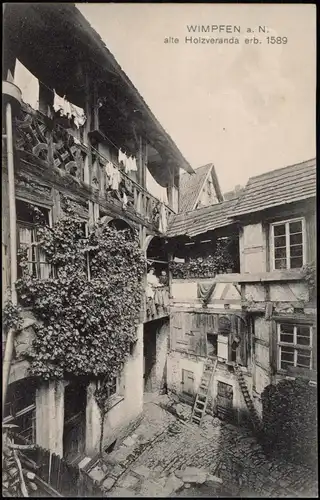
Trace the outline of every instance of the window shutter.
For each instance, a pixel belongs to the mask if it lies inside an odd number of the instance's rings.
[[[241,320],[240,318],[236,318],[237,322],[237,331],[240,338],[241,339],[240,344],[238,349],[239,353],[239,363],[243,366],[247,366],[248,357],[247,354],[248,337],[249,337],[247,329],[244,324]]]
[[[305,256],[307,264],[308,263],[310,263],[315,262],[316,258],[316,233],[317,235],[316,226],[316,222],[314,214],[310,215],[306,218],[306,239],[307,255]]]
[[[317,334],[316,327],[313,327],[312,330],[312,370],[315,371],[317,370]]]
[[[174,312],[171,317],[171,345],[173,350],[177,349],[180,350],[186,350],[188,343],[185,336],[185,313],[181,312]]]

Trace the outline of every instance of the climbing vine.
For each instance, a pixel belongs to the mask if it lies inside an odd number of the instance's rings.
[[[307,379],[298,378],[295,380],[282,380],[276,385],[270,385],[265,388],[262,394],[264,432],[264,445],[267,452],[272,452],[289,460],[302,463],[316,464],[317,460],[317,389],[309,384]]]
[[[189,262],[178,262],[172,261],[170,264],[170,268],[172,273],[172,277],[181,279],[188,278],[214,277],[218,273],[223,273],[234,267],[234,262],[230,253],[229,248],[231,241],[227,239],[225,240],[218,240],[213,254],[203,257],[190,258]]]
[[[10,329],[14,329],[16,331],[20,329],[22,325],[22,319],[20,313],[21,313],[21,309],[20,307],[15,305],[9,299],[4,306],[3,311],[3,324],[4,332],[7,333]]]
[[[31,373],[46,379],[80,376],[93,378],[117,376],[123,365],[136,336],[136,326],[141,305],[142,284],[141,280],[145,267],[145,260],[139,248],[138,237],[135,232],[127,230],[119,231],[100,222],[94,226],[86,238],[84,231],[83,222],[75,217],[70,208],[67,213],[52,229],[39,222],[39,245],[45,254],[50,273],[48,279],[41,279],[30,274],[25,256],[20,260],[24,275],[16,282],[21,304],[32,308],[34,314],[39,321],[35,328],[35,336],[28,356],[31,362]]]
[[[303,277],[308,287],[311,299],[312,297],[313,299],[316,293],[316,267],[314,263],[304,266],[303,271]]]

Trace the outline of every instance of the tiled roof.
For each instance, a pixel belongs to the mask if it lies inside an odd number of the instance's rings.
[[[223,202],[213,205],[184,213],[180,213],[175,216],[172,221],[167,232],[166,236],[170,237],[186,235],[192,237],[233,223],[232,219],[234,207],[238,200],[232,200]]]
[[[279,169],[257,176],[250,178],[234,209],[234,216],[238,216],[255,212],[309,198],[315,197],[316,193],[316,160],[312,159],[304,162]]]
[[[180,212],[187,212],[194,209],[194,206],[200,193],[208,173],[212,166],[212,162],[196,169],[194,174],[183,173],[180,178]]]
[[[223,194],[223,197],[224,201],[232,200],[238,198],[244,190],[244,187],[240,187],[242,188],[231,190],[233,191],[229,191]]]

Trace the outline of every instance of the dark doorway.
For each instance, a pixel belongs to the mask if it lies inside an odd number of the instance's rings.
[[[232,385],[224,383],[225,382],[218,381],[217,390],[217,400],[216,398],[217,416],[221,419],[230,421],[232,422],[234,418],[233,403],[233,389]]]
[[[207,356],[210,357],[216,357],[217,355],[217,345],[218,347],[217,340],[217,334],[207,334]]]
[[[154,393],[165,389],[166,385],[166,364],[168,341],[169,323],[167,318],[162,318],[160,319],[151,321],[144,324],[144,392]]]
[[[157,332],[154,322],[155,321],[144,324],[144,392],[153,392],[153,384],[155,376],[156,354],[156,332]]]
[[[65,387],[64,408],[64,420],[63,443],[63,456],[70,464],[81,458],[85,450],[86,411],[87,393],[85,385],[77,382],[71,382]]]

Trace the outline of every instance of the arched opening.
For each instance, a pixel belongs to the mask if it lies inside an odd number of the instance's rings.
[[[146,253],[148,265],[146,295],[146,311],[147,321],[144,325],[144,390],[147,392],[157,392],[166,390],[166,362],[167,344],[169,333],[169,272],[167,244],[165,238],[154,237],[146,243]]]
[[[165,238],[155,237],[151,239],[148,245],[146,253],[148,264],[148,274],[151,269],[155,270],[153,274],[160,280],[160,283],[167,286],[168,284],[168,278],[169,262],[167,246]]]
[[[128,230],[132,233],[133,233],[133,229],[130,225],[129,223],[122,219],[112,219],[106,224],[109,226],[119,231]]]

